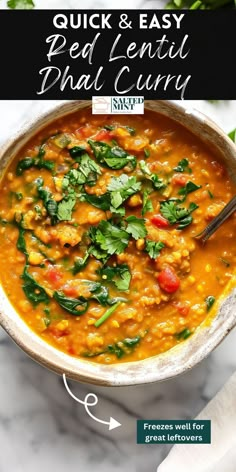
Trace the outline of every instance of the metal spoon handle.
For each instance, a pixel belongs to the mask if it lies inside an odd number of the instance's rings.
[[[236,209],[236,197],[235,195],[221,211],[208,225],[200,234],[196,236],[197,239],[201,239],[203,243],[207,241],[210,237],[224,222]]]

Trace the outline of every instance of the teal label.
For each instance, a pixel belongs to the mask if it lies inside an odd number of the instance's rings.
[[[137,444],[211,444],[211,420],[137,420]]]

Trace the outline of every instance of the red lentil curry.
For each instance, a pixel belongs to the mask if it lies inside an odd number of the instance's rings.
[[[193,238],[221,209],[236,192],[235,186],[222,165],[209,150],[189,132],[170,120],[147,110],[143,116],[92,116],[89,108],[56,121],[31,139],[15,158],[7,170],[1,183],[0,204],[1,283],[14,307],[27,324],[45,341],[68,354],[101,363],[108,363],[140,360],[166,351],[189,337],[207,317],[212,306],[232,276],[236,260],[236,220],[233,216],[202,248]]]

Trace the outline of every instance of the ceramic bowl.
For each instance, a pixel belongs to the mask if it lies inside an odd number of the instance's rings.
[[[140,361],[109,365],[104,365],[69,356],[46,343],[29,328],[16,312],[0,286],[0,324],[14,341],[33,359],[49,369],[59,374],[65,373],[69,378],[83,382],[106,386],[119,386],[141,384],[165,380],[187,371],[209,355],[236,324],[236,290],[232,290],[222,302],[218,311],[210,324],[200,327],[193,336],[176,347],[163,354]],[[204,115],[192,109],[186,108],[185,102],[182,106],[166,101],[146,101],[145,107],[168,117],[187,128],[211,148],[217,156],[225,162],[232,176],[236,176],[236,147],[221,129]],[[80,109],[92,105],[89,101],[71,101],[56,106],[49,112],[36,118],[21,129],[0,151],[0,168],[1,174],[10,161],[20,149],[34,134],[54,120]]]

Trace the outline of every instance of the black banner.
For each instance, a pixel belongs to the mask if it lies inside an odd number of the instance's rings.
[[[235,99],[236,70],[235,66],[236,24],[236,10],[202,11],[134,10],[118,11],[97,10],[57,11],[53,10],[15,11],[1,10],[0,16],[1,71],[0,76],[0,99],[88,99],[95,95],[122,95],[143,96],[148,99]]]

